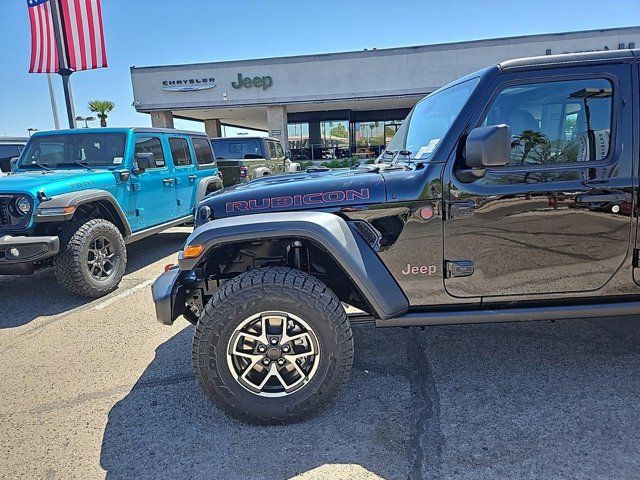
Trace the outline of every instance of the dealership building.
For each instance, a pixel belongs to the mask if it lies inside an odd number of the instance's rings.
[[[419,46],[273,58],[163,66],[131,67],[134,104],[137,111],[150,114],[153,126],[172,128],[175,118],[202,121],[209,136],[221,136],[223,125],[261,130],[280,139],[285,147],[307,156],[317,158],[326,151],[365,155],[375,154],[388,143],[401,122],[418,100],[446,83],[480,68],[512,58],[571,52],[622,49],[640,47],[640,27],[621,28],[524,36]]]

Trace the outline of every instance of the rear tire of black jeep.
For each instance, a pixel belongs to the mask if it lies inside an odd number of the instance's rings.
[[[115,290],[123,277],[127,261],[127,253],[125,243],[121,233],[113,223],[103,219],[94,219],[79,225],[75,222],[67,222],[60,234],[60,240],[61,250],[53,259],[54,272],[58,282],[71,293],[82,296],[93,298],[101,297]]]
[[[331,402],[348,378],[352,367],[354,346],[351,328],[343,306],[334,293],[318,279],[297,270],[283,267],[271,267],[257,269],[241,274],[218,289],[208,303],[196,326],[192,354],[195,373],[203,390],[212,402],[234,418],[257,424],[281,424],[299,421],[319,412]]]

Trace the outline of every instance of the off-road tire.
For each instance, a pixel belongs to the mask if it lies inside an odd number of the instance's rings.
[[[192,354],[195,373],[202,388],[212,402],[234,418],[254,424],[281,424],[299,421],[319,412],[330,403],[347,380],[352,366],[354,346],[351,328],[343,306],[334,293],[318,279],[297,270],[283,267],[270,267],[257,269],[241,274],[218,289],[207,304],[197,324],[194,335]],[[227,350],[234,331],[245,319],[264,311],[280,311],[299,316],[310,326],[317,338],[319,346],[318,368],[307,384],[285,396],[277,397],[263,397],[245,389],[231,373],[227,360]]]
[[[93,298],[101,297],[117,289],[126,269],[127,257],[126,245],[121,233],[113,223],[103,219],[93,219],[84,223],[68,222],[63,228],[59,235],[60,239],[61,250],[53,259],[53,267],[56,278],[60,285],[73,294]],[[105,237],[113,245],[120,260],[112,275],[104,280],[98,280],[91,276],[87,262],[88,249],[92,241],[98,237]]]

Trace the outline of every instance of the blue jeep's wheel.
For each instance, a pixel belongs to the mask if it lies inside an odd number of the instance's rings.
[[[60,235],[61,247],[60,253],[54,257],[53,262],[54,271],[58,282],[70,292],[78,295],[95,298],[103,296],[111,292],[117,288],[124,274],[127,260],[127,253],[123,237],[117,227],[109,221],[102,219],[94,219],[81,224],[70,222],[64,227]]]

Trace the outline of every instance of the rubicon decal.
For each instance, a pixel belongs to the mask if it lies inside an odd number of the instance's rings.
[[[272,209],[287,208],[295,206],[333,204],[340,203],[345,201],[366,200],[370,198],[369,188],[365,188],[358,190],[340,190],[325,192],[310,193],[300,195],[269,197],[258,199],[243,200],[228,202],[226,204],[226,212],[245,211],[260,211]]]

